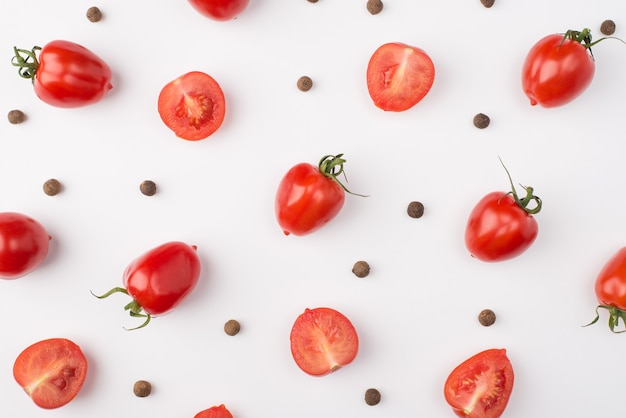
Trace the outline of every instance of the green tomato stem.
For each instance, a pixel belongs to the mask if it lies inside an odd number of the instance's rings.
[[[342,158],[344,154],[338,154],[336,155],[326,155],[322,157],[318,164],[318,168],[320,173],[324,176],[332,180],[338,184],[344,191],[350,194],[359,196],[364,197],[368,196],[351,192],[338,178],[342,173],[347,182],[347,177],[344,171],[343,164],[347,161]]]
[[[123,328],[129,331],[139,329],[147,326],[150,321],[152,317],[149,313],[143,312],[143,308],[137,301],[133,299],[124,308],[124,310],[129,311],[130,316],[133,317],[146,318],[142,325],[132,328]],[[91,292],[93,296],[97,297],[99,299],[103,299],[108,297],[116,293],[122,293],[126,295],[129,295],[128,291],[122,287],[116,287],[101,295],[97,295]]]
[[[595,318],[589,323],[583,326],[585,327],[596,323],[599,319],[599,308],[606,309],[609,313],[609,317],[608,321],[609,329],[614,333],[621,333],[626,332],[626,311],[618,308],[614,306],[606,305],[598,305],[595,310],[596,314]],[[619,326],[620,320],[624,323],[625,329],[618,331],[614,330]]]
[[[542,207],[542,201],[539,197],[534,195],[534,189],[528,185],[528,187],[521,185],[522,188],[526,191],[526,195],[523,199],[519,199],[518,195],[509,172],[505,165],[503,163],[500,157],[499,158],[500,162],[502,165],[506,173],[510,183],[511,191],[506,194],[511,194],[516,204],[527,213],[532,215],[539,213]],[[535,203],[534,207],[528,207],[531,202]]]
[[[35,75],[39,66],[39,62],[37,59],[37,52],[41,50],[41,47],[35,46],[31,50],[19,49],[14,46],[14,56],[11,61],[13,66],[18,67],[18,71],[19,75],[23,78],[30,79],[34,82]]]

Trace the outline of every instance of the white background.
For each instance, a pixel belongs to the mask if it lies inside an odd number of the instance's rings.
[[[616,36],[625,37],[626,7],[618,0],[499,0],[488,10],[477,0],[385,0],[385,9],[376,17],[367,12],[364,0],[255,0],[235,21],[214,22],[198,14],[185,0],[149,1],[24,0],[0,5],[0,110],[22,109],[29,119],[21,125],[0,124],[0,210],[22,212],[42,222],[52,237],[50,255],[39,269],[20,280],[0,282],[0,415],[15,417],[193,417],[199,410],[224,403],[236,417],[453,417],[443,397],[443,384],[450,371],[463,360],[487,348],[506,348],[515,370],[515,387],[504,417],[616,416],[623,412],[623,383],[626,336],[610,334],[605,313],[594,327],[583,328],[595,315],[594,279],[606,260],[626,243],[624,137],[626,46],[612,39],[595,46],[596,74],[590,89],[572,103],[553,110],[530,106],[520,87],[521,65],[530,46],[547,34],[589,27],[598,39],[601,21],[612,18],[617,24]],[[128,332],[121,328],[138,324],[121,309],[128,301],[121,294],[102,301],[90,296],[119,285],[127,263],[147,250],[172,239],[196,245],[204,267],[199,285],[180,307],[141,330]],[[112,66],[114,89],[98,104],[79,109],[56,109],[41,102],[11,64],[12,47],[28,48],[63,38],[87,46]],[[533,247],[516,259],[491,265],[470,258],[463,241],[465,221],[474,204],[486,193],[510,187],[497,156],[501,157],[517,183],[533,186],[545,207],[536,217],[541,231]],[[349,196],[340,215],[320,231],[305,237],[284,236],[274,218],[273,199],[280,178],[293,164],[344,152],[350,189],[370,197]],[[37,408],[12,378],[12,365],[19,352],[36,341],[52,337],[70,338],[82,347],[91,367],[83,389],[73,402],[52,412]],[[364,79],[368,58],[378,46],[391,40],[415,45],[430,54],[437,71],[433,88],[423,101],[404,113],[385,113],[371,104]],[[354,323],[362,343],[356,361],[331,375],[315,379],[299,370],[291,358],[288,338],[292,323],[306,307],[328,306],[343,312]],[[162,123],[155,108],[158,94],[165,83],[193,69],[209,73],[221,84],[227,99],[227,116],[221,128],[207,140],[193,143],[176,138]],[[137,379],[151,380],[155,391],[147,398],[135,398],[131,388]],[[42,192],[43,181],[53,177],[62,181],[64,192],[51,198]],[[421,219],[408,218],[405,208],[412,199],[422,201],[427,209]],[[367,260],[373,268],[368,278],[358,279],[350,271],[356,260]],[[494,309],[498,319],[492,327],[482,327],[475,317],[484,308]],[[223,333],[223,323],[232,317],[242,322],[242,333],[232,338]],[[382,391],[382,403],[367,407],[362,394],[371,386]],[[139,184],[148,178],[157,182],[158,193],[150,198],[139,193]],[[105,18],[99,23],[88,22],[84,13],[92,5],[100,6]],[[481,111],[493,120],[486,130],[475,129],[471,118]],[[295,86],[302,74],[313,78],[314,88],[303,94]]]

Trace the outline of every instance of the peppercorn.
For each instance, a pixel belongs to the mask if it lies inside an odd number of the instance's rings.
[[[318,0],[307,0],[308,2],[313,3],[317,3]]]
[[[52,178],[44,182],[43,186],[43,190],[46,195],[50,196],[54,196],[61,192],[62,188],[62,187],[61,183],[56,179]]]
[[[357,261],[354,265],[352,271],[357,277],[362,278],[363,278],[369,275],[370,271],[370,265],[365,261]]]
[[[367,10],[368,10],[370,14],[375,15],[381,12],[383,8],[383,4],[381,0],[368,0],[367,3]]]
[[[232,336],[233,336],[239,333],[241,328],[240,323],[236,320],[232,319],[227,321],[224,325],[224,330],[227,335]]]
[[[140,189],[141,193],[147,196],[152,196],[156,193],[157,189],[156,185],[153,181],[149,180],[144,180],[140,185]]]
[[[487,327],[492,325],[495,323],[496,317],[495,313],[492,310],[488,309],[484,309],[479,313],[478,318],[480,324]]]
[[[490,117],[482,113],[479,113],[474,116],[473,121],[474,126],[480,129],[483,129],[488,127],[490,123]]]
[[[86,15],[88,20],[91,22],[99,22],[102,18],[102,14],[101,10],[97,7],[93,6],[95,7],[90,7],[87,11]]]
[[[298,79],[297,84],[297,88],[302,91],[304,92],[308,91],[312,88],[313,84],[313,83],[312,79],[308,76],[303,76]]]
[[[494,5],[495,1],[496,0],[481,0],[482,5],[487,8],[491,8]]]
[[[25,121],[26,117],[24,113],[20,110],[15,109],[8,112],[8,121],[12,124],[19,124]]]
[[[152,386],[150,382],[143,380],[138,380],[134,385],[133,389],[134,393],[137,397],[146,397],[150,395],[152,390]]]
[[[381,401],[381,396],[380,392],[376,389],[374,388],[370,388],[365,391],[365,400],[366,404],[371,406],[376,405]]]
[[[423,216],[424,212],[424,206],[421,202],[417,201],[414,201],[410,202],[407,208],[407,213],[410,217],[415,218],[419,218]]]
[[[609,19],[602,22],[600,29],[601,33],[605,35],[613,35],[615,31],[616,26],[614,21]]]

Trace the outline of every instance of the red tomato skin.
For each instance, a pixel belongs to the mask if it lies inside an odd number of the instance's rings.
[[[595,286],[595,293],[598,301],[601,305],[612,306],[626,311],[626,247],[623,247],[614,255],[608,260],[599,273],[596,279]]]
[[[514,371],[504,349],[488,349],[477,354],[464,361],[451,372],[444,385],[444,396],[446,401],[451,407],[457,416],[467,418],[497,418],[501,416],[507,405],[514,386]],[[474,393],[482,387],[484,391],[478,394]],[[481,383],[476,383],[478,379]]]
[[[50,237],[44,227],[37,221],[23,214],[14,212],[5,212],[0,214],[0,278],[5,279],[16,279],[22,277],[37,268],[44,260],[48,253]]]
[[[189,3],[202,15],[209,18],[220,21],[225,21],[233,19],[246,9],[249,3],[249,0],[189,0]]]
[[[291,234],[301,236],[309,234],[319,229],[337,216],[345,203],[345,192],[337,182],[321,174],[318,168],[308,163],[299,163],[290,169],[280,181],[275,200],[275,212],[277,220],[285,235]]]
[[[16,381],[39,407],[46,409],[54,409],[65,405],[74,399],[78,394],[86,378],[88,367],[88,362],[80,347],[70,340],[63,338],[51,338],[33,344],[22,351],[16,359],[13,368],[13,374]]]
[[[527,55],[523,65],[522,74],[522,84],[523,90],[533,106],[538,104],[546,108],[561,106],[570,102],[584,92],[592,82],[595,70],[595,64],[593,58],[584,46],[577,42],[570,39],[563,39],[563,35],[553,34],[543,38],[534,45]]]
[[[218,406],[214,406],[198,413],[193,418],[233,418],[233,417],[229,410],[222,404]]]
[[[192,71],[181,76],[165,85],[158,96],[158,112],[163,122],[180,138],[185,140],[194,141],[205,139],[217,131],[222,124],[226,114],[226,100],[222,89],[218,82],[208,74],[197,71]]]
[[[523,210],[510,195],[503,192],[493,192],[488,194],[479,201],[470,214],[465,231],[465,244],[472,256],[480,260],[490,262],[502,261],[516,257],[528,249],[535,240],[538,234],[538,226],[534,217]]]
[[[374,53],[369,60],[366,74],[368,91],[375,105],[381,109],[387,111],[401,112],[409,109],[421,101],[429,92],[434,82],[435,74],[434,63],[425,51],[419,48],[398,42],[394,42],[381,45]]]
[[[130,296],[150,315],[161,315],[175,308],[195,287],[199,279],[201,269],[201,265],[196,252],[196,247],[188,245],[182,242],[172,241],[161,245],[145,253],[130,263],[123,274],[123,283]]]
[[[39,66],[36,72],[34,83],[34,91],[40,99],[50,105],[63,108],[75,108],[99,102],[112,87],[111,81],[112,73],[110,67],[98,56],[86,48],[73,42],[62,40],[56,40],[50,42],[41,49],[39,56]]]

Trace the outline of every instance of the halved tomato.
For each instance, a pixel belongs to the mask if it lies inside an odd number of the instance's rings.
[[[358,353],[358,336],[354,327],[348,318],[334,309],[322,307],[313,309],[306,309],[296,320],[292,328],[290,338],[292,356],[299,368],[308,374],[315,376],[322,376],[330,373],[352,362]]]
[[[39,407],[47,409],[52,409],[60,407],[68,403],[76,397],[82,387],[86,377],[88,366],[86,358],[78,345],[68,339],[60,338],[53,338],[40,341],[28,347],[18,355],[13,367],[13,373],[16,381]]]
[[[158,112],[164,123],[179,137],[186,140],[195,141],[207,138],[221,126],[225,116],[225,96],[220,86],[214,78],[202,72],[194,71],[185,74],[170,82],[161,90],[158,100]]]
[[[501,416],[508,402],[513,387],[514,379],[513,369],[504,349],[488,349],[473,356],[466,360],[454,369],[448,377],[444,386],[444,395],[447,402],[458,416],[469,418],[497,418]]]
[[[433,62],[426,52],[419,48],[398,42],[383,44],[374,52],[369,61],[367,69],[367,85],[369,93],[375,105],[383,110],[399,112],[409,109],[422,100],[430,90],[434,82],[435,70]]]
[[[233,417],[229,410],[222,404],[218,406],[214,406],[200,412],[195,415],[194,418],[233,418]]]

